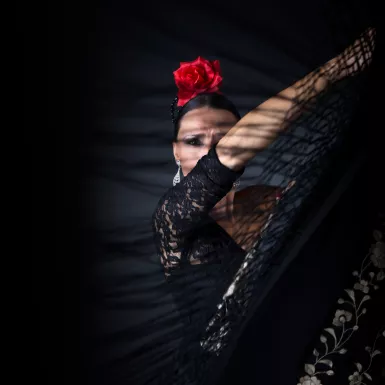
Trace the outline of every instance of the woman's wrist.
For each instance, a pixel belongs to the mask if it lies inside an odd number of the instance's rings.
[[[370,65],[375,45],[375,36],[376,32],[374,28],[369,28],[351,45],[346,48],[343,52],[328,62],[322,67],[322,71],[330,83],[336,82],[350,76],[354,76],[358,74]]]

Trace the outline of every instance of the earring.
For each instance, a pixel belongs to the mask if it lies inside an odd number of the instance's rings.
[[[240,180],[239,179],[233,183],[233,187],[234,189],[238,188],[240,184]]]
[[[178,161],[177,159],[176,163],[178,167],[178,170],[175,176],[174,177],[173,182],[173,186],[174,186],[179,183],[180,183],[180,175],[181,167],[179,159]]]

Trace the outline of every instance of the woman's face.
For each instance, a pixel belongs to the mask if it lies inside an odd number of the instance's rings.
[[[217,143],[238,121],[237,117],[227,110],[217,109],[206,107],[192,110],[185,114],[181,120],[178,134],[177,141],[173,143],[173,147],[175,160],[180,160],[182,172],[185,177],[191,171],[202,157],[207,154],[211,147]]]

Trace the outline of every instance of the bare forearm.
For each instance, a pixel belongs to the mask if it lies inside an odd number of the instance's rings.
[[[273,97],[269,99],[251,111],[237,123],[217,145],[217,151],[219,160],[226,166],[235,170],[240,169],[259,152],[267,148],[288,125],[300,115],[304,106],[310,100],[315,97],[327,87],[328,82],[322,70],[310,73],[302,79]]]
[[[234,170],[240,169],[259,152],[267,148],[289,124],[301,114],[306,106],[328,86],[329,80],[334,82],[357,73],[370,64],[375,44],[375,32],[374,28],[369,28],[350,46],[345,49],[342,53],[328,62],[318,69],[260,105],[249,113],[234,126],[219,142],[217,146],[218,159],[226,166]]]

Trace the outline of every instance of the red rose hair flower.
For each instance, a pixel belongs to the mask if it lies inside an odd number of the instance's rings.
[[[221,75],[220,65],[218,60],[212,61],[207,60],[199,56],[197,59],[191,62],[181,62],[179,69],[173,72],[176,84],[178,88],[178,101],[177,105],[180,107],[184,105],[194,97],[201,93],[209,93],[218,92],[223,79]]]

